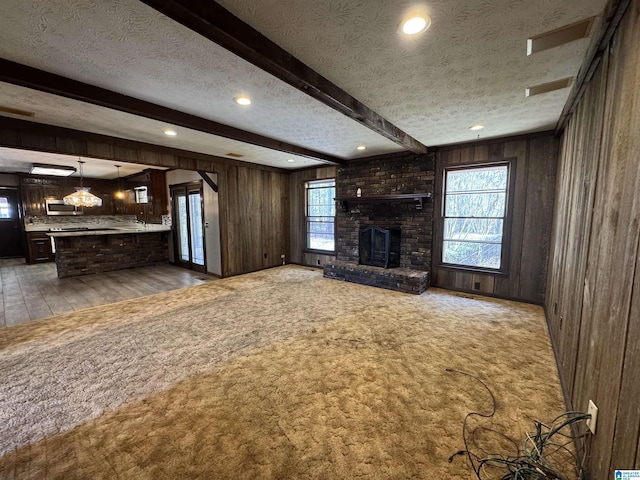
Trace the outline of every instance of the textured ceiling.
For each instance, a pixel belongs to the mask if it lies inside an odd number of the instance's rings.
[[[582,40],[526,57],[526,38],[601,13],[606,0],[431,0],[423,4],[432,17],[431,29],[411,39],[396,33],[402,16],[415,2],[371,0],[219,0],[224,7],[391,122],[428,146],[544,130],[554,127],[570,92],[569,88],[529,98],[524,96],[525,87],[576,75],[590,40]],[[347,159],[398,151],[402,148],[241,59],[136,0],[4,0],[0,20],[0,57],[317,151]],[[179,136],[171,140],[160,134],[166,124],[76,101],[0,83],[0,106],[35,111],[35,121],[223,156],[230,151],[244,154],[243,160],[286,168],[315,165],[320,162],[296,157],[294,164],[285,161],[294,156],[178,127]],[[241,92],[250,95],[255,103],[248,107],[240,107],[231,100]],[[481,132],[470,132],[467,127],[478,122],[487,125]],[[369,147],[362,153],[354,149],[361,143]]]
[[[258,164],[282,168],[295,168],[321,165],[319,161],[311,159],[207,134],[198,131],[181,128],[162,122],[34,90],[0,82],[0,105],[19,105],[22,110],[38,112],[31,120],[38,122],[149,143],[225,157],[230,151],[243,157],[228,157]],[[173,128],[179,133],[177,137],[168,137],[162,132],[168,128]],[[25,119],[21,115],[7,115],[8,116]],[[3,159],[0,155],[0,167]],[[291,158],[295,162],[287,162]]]
[[[422,4],[433,20],[429,30],[413,38],[396,33],[402,17],[417,2],[378,0],[260,0],[219,0],[220,4],[295,56],[424,144],[434,146],[470,140],[478,136],[467,128],[476,123],[486,124],[480,137],[492,137],[550,129],[555,126],[569,93],[569,89],[529,98],[524,95],[526,87],[576,75],[590,41],[586,39],[526,57],[526,39],[600,13],[606,2],[602,0],[430,0]]]

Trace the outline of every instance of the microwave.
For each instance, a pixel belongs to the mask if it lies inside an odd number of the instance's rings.
[[[77,207],[73,205],[66,205],[63,200],[59,199],[45,199],[46,213],[48,215],[82,215],[83,211],[82,207]]]

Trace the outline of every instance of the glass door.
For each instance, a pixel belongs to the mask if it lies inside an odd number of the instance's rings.
[[[176,264],[198,271],[206,272],[203,220],[203,199],[201,182],[195,182],[184,185],[174,185],[170,186],[172,202],[172,217],[174,241],[174,251]]]

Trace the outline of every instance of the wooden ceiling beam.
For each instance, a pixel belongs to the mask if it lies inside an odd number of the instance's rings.
[[[243,130],[200,117],[98,87],[0,58],[0,81],[112,109],[215,135],[287,153],[306,157],[335,165],[345,165],[346,161],[337,157]]]
[[[141,0],[146,4],[170,18],[219,45],[265,71],[381,135],[415,153],[427,153],[427,147],[303,63],[249,25],[215,2],[198,0]]]

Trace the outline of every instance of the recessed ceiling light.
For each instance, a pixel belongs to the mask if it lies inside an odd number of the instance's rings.
[[[411,35],[415,35],[422,32],[426,30],[430,27],[431,23],[431,18],[427,15],[421,15],[412,17],[404,21],[401,25],[400,29],[404,34]]]
[[[295,162],[295,160],[291,158],[287,159],[287,163],[288,162],[292,163]]]
[[[239,95],[241,96],[236,96],[234,99],[237,104],[242,105],[249,105],[252,103],[250,98],[249,97],[244,95]]]
[[[476,124],[469,127],[469,130],[476,131],[476,130],[480,130],[486,127],[485,126],[485,125],[480,124]]]
[[[166,129],[165,131],[164,129],[164,134],[168,136],[177,136],[177,132],[174,132],[176,131],[170,129]]]
[[[357,150],[361,150],[361,151],[366,149],[366,146],[364,145],[359,145],[358,147],[357,145]]]

